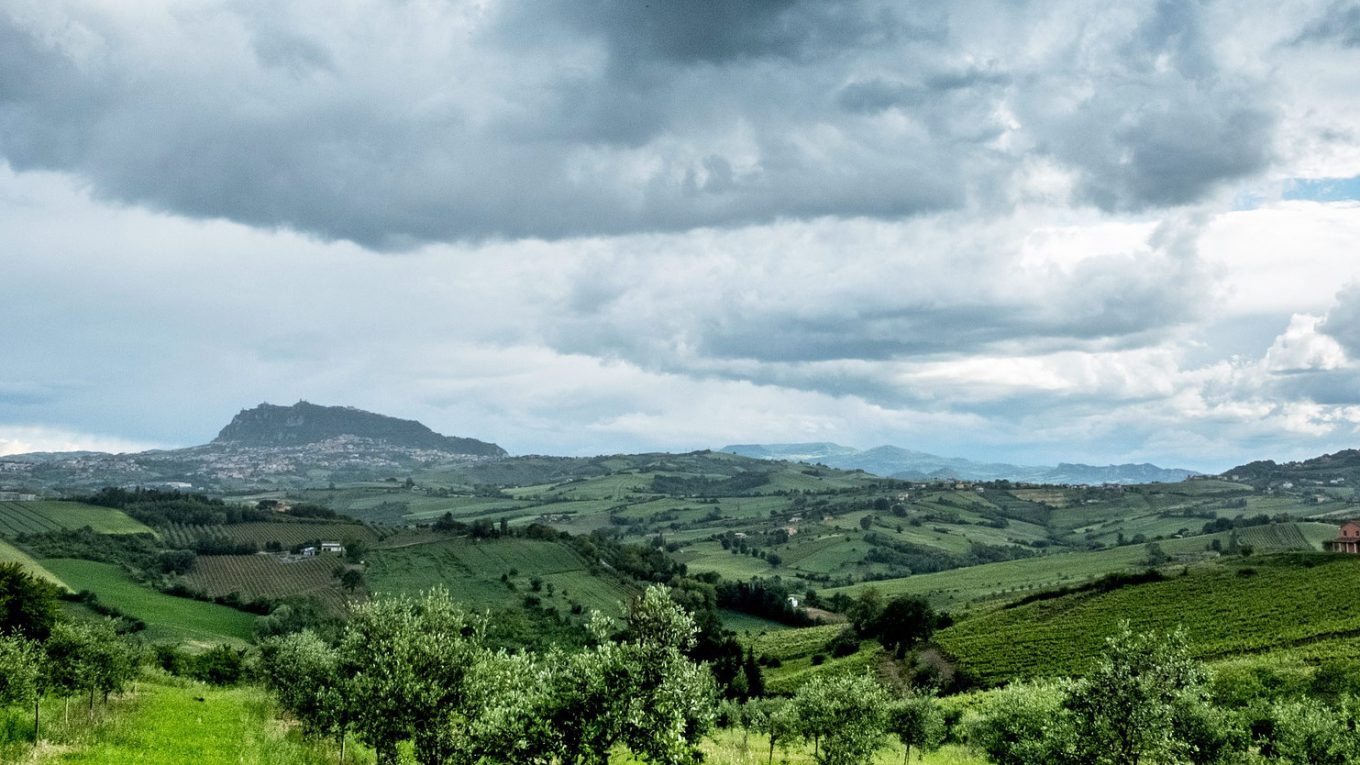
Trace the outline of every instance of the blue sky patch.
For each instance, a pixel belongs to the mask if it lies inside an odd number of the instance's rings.
[[[1354,200],[1360,200],[1360,176],[1348,178],[1295,179],[1289,185],[1284,194],[1285,200],[1302,200],[1322,202],[1332,202]]]

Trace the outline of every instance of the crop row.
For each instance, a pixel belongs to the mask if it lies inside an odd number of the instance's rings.
[[[301,594],[314,595],[337,606],[342,599],[333,572],[338,562],[333,556],[286,560],[278,556],[266,555],[237,555],[233,556],[199,556],[192,570],[181,579],[185,585],[216,597],[237,593],[246,601],[258,598],[281,598]]]
[[[1103,638],[1115,632],[1121,619],[1128,619],[1136,629],[1165,631],[1183,627],[1197,655],[1208,658],[1269,650],[1337,636],[1360,634],[1360,614],[1354,613],[1352,594],[1360,583],[1360,559],[1334,558],[1310,567],[1269,562],[1258,567],[1228,566],[1101,594],[1078,594],[998,611],[963,620],[937,636],[940,643],[982,681],[1001,682],[1010,678],[1081,673],[1101,649]]]
[[[29,533],[40,533],[60,530],[65,527],[51,518],[19,503],[11,502],[0,502],[0,534],[8,536]]]

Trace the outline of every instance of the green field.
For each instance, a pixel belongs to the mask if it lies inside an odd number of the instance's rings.
[[[261,549],[270,542],[276,542],[287,548],[313,540],[342,541],[356,539],[369,544],[376,544],[383,537],[379,532],[365,525],[330,521],[299,521],[289,522],[280,521],[276,522],[254,522],[209,526],[173,523],[161,530],[168,544],[190,548],[197,538],[208,537],[255,545]]]
[[[570,611],[573,603],[611,615],[621,614],[623,604],[633,592],[606,572],[592,574],[589,565],[572,549],[555,541],[524,539],[475,540],[464,538],[450,538],[372,550],[366,575],[369,589],[375,593],[415,593],[441,584],[458,600],[476,609],[517,606],[530,594],[562,613]],[[535,577],[542,579],[542,588],[534,593],[531,580]]]
[[[336,761],[336,754],[327,745],[303,740],[297,727],[280,724],[271,696],[259,687],[219,688],[157,675],[139,682],[137,693],[115,699],[95,724],[73,734],[71,745],[46,747],[34,762],[91,765],[164,765],[257,763],[261,765],[321,765]],[[353,762],[373,762],[370,754],[361,752]]]
[[[961,621],[936,635],[937,642],[982,682],[995,683],[1019,677],[1081,674],[1101,649],[1103,638],[1115,631],[1120,620],[1128,619],[1136,631],[1169,630],[1181,625],[1186,631],[1195,655],[1206,659],[1293,649],[1324,641],[1340,641],[1338,647],[1353,644],[1360,631],[1360,614],[1352,607],[1353,594],[1360,585],[1360,557],[1317,554],[1290,554],[1191,569],[1187,575],[1103,593],[1080,593],[982,614]]]
[[[18,563],[30,573],[47,580],[65,589],[69,589],[65,582],[43,565],[23,551],[18,549],[0,539],[0,563]]]
[[[1111,573],[1135,570],[1146,567],[1147,549],[1141,544],[1087,552],[1059,552],[1031,558],[1001,562],[825,590],[823,595],[845,592],[853,595],[866,586],[874,587],[887,596],[910,595],[925,597],[936,607],[951,611],[962,611],[990,606],[1036,592],[1080,584]],[[1238,531],[1240,541],[1254,545],[1257,552],[1275,552],[1318,549],[1318,538],[1334,538],[1336,526],[1307,523],[1249,527]],[[1206,551],[1206,547],[1216,539],[1222,547],[1228,545],[1230,533],[1222,533],[1163,540],[1156,543],[1173,559],[1171,563],[1184,565],[1218,558],[1217,554]]]
[[[121,569],[114,565],[74,559],[45,559],[40,562],[74,590],[90,590],[97,594],[101,602],[115,607],[146,622],[145,638],[154,641],[192,641],[198,643],[239,642],[251,638],[255,616],[224,606],[167,595],[141,586],[131,580]]]
[[[343,609],[345,602],[364,597],[362,588],[354,594],[344,592],[333,572],[342,562],[338,556],[330,555],[303,557],[258,555],[198,556],[190,572],[179,579],[185,585],[213,596],[225,596],[235,591],[246,601],[258,598],[283,598],[291,596],[307,596],[317,598],[337,611]]]
[[[87,527],[102,534],[155,533],[151,528],[131,518],[119,510],[75,502],[57,501],[28,501],[24,502],[0,502],[0,536],[11,537],[28,533],[40,533]]]

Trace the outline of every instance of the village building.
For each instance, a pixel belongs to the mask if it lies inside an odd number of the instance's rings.
[[[1355,554],[1360,554],[1360,522],[1352,521],[1342,524],[1337,538],[1323,544],[1328,551]]]

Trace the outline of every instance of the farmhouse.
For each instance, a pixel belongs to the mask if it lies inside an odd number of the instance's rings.
[[[320,543],[320,550],[324,553],[344,554],[345,550],[344,546],[339,542],[329,541],[324,541]]]
[[[1360,522],[1350,521],[1341,526],[1337,539],[1325,543],[1326,550],[1354,554],[1360,553]]]

